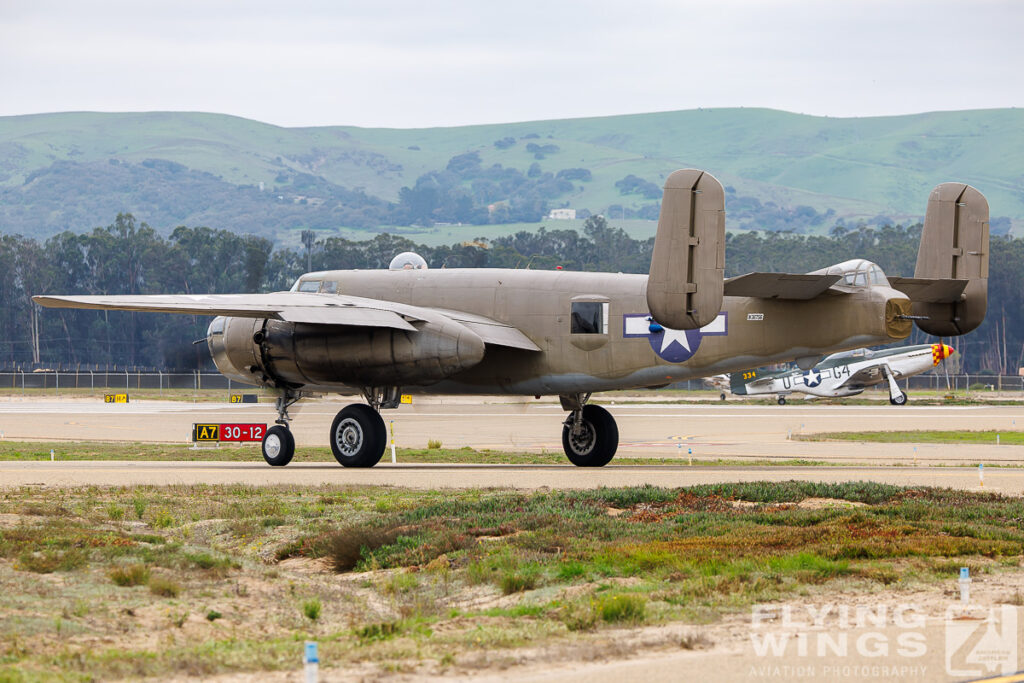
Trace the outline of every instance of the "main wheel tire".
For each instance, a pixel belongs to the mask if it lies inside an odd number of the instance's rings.
[[[573,435],[569,425],[563,425],[562,439],[564,452],[573,464],[580,467],[600,467],[610,463],[617,449],[619,437],[616,423],[612,415],[602,407],[594,405],[587,405],[583,407],[582,418],[583,424],[580,434]]]
[[[899,405],[901,406],[907,404],[907,397],[905,393],[901,393],[900,395],[895,398],[890,398],[890,403],[893,405]]]
[[[720,395],[720,399],[721,401],[725,401],[726,399],[727,398],[725,393],[723,391]]]
[[[372,467],[378,463],[382,456],[387,443],[387,431],[383,420],[378,413],[366,404],[352,404],[341,410],[333,421],[330,434],[330,446],[337,461],[344,467]]]
[[[786,401],[785,397],[781,396],[779,396],[777,400],[778,405],[786,405]]]
[[[295,446],[294,437],[288,428],[282,425],[274,425],[268,429],[262,441],[261,449],[263,457],[269,465],[277,467],[284,466],[290,463],[294,455]]]

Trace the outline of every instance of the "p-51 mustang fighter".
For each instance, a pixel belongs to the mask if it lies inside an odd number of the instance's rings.
[[[832,354],[809,370],[765,372],[758,369],[729,374],[730,390],[735,395],[778,394],[778,404],[785,405],[788,393],[799,392],[820,397],[842,397],[860,394],[868,387],[888,381],[891,405],[905,405],[908,398],[898,385],[896,380],[920,374],[938,365],[957,352],[946,344],[929,344],[875,351],[863,349]]]
[[[398,407],[401,392],[483,394],[558,395],[568,415],[562,426],[563,448],[570,461],[579,466],[604,466],[614,457],[620,437],[610,412],[587,401],[594,392],[655,386],[786,361],[811,369],[825,354],[905,339],[914,322],[927,333],[945,336],[968,333],[982,322],[986,311],[989,249],[987,200],[976,190],[959,182],[939,185],[930,195],[914,278],[887,278],[877,266],[856,260],[807,274],[751,273],[725,280],[725,194],[718,180],[701,170],[679,170],[667,177],[649,275],[497,269],[427,269],[421,259],[400,257],[389,271],[319,271],[300,276],[290,291],[265,294],[134,296],[36,296],[42,306],[215,315],[206,340],[218,369],[233,380],[277,390],[277,422],[262,441],[263,456],[270,465],[286,465],[295,453],[288,408],[308,392],[361,392],[367,403],[346,406],[334,419],[328,439],[337,461],[344,466],[369,467],[380,461],[387,435],[379,410]]]

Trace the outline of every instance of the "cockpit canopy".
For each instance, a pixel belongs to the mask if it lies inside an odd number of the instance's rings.
[[[829,361],[834,361],[847,359],[856,360],[864,360],[874,357],[874,352],[870,349],[866,348],[854,349],[856,350],[845,351],[829,355],[824,360],[822,364]]]
[[[841,279],[835,284],[845,286],[864,286],[873,285],[890,286],[884,272],[874,263],[864,259],[852,259],[812,273],[814,274],[840,275]]]

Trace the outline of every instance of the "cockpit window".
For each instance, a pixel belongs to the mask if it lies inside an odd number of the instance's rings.
[[[304,280],[299,283],[298,291],[314,293],[319,292],[322,282],[321,280]]]
[[[325,281],[322,286],[320,290],[321,293],[335,294],[337,293],[338,281]]]

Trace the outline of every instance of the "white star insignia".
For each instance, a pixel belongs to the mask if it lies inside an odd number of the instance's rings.
[[[662,353],[674,343],[678,343],[687,351],[691,351],[688,339],[684,330],[675,330],[664,327],[661,350]]]

